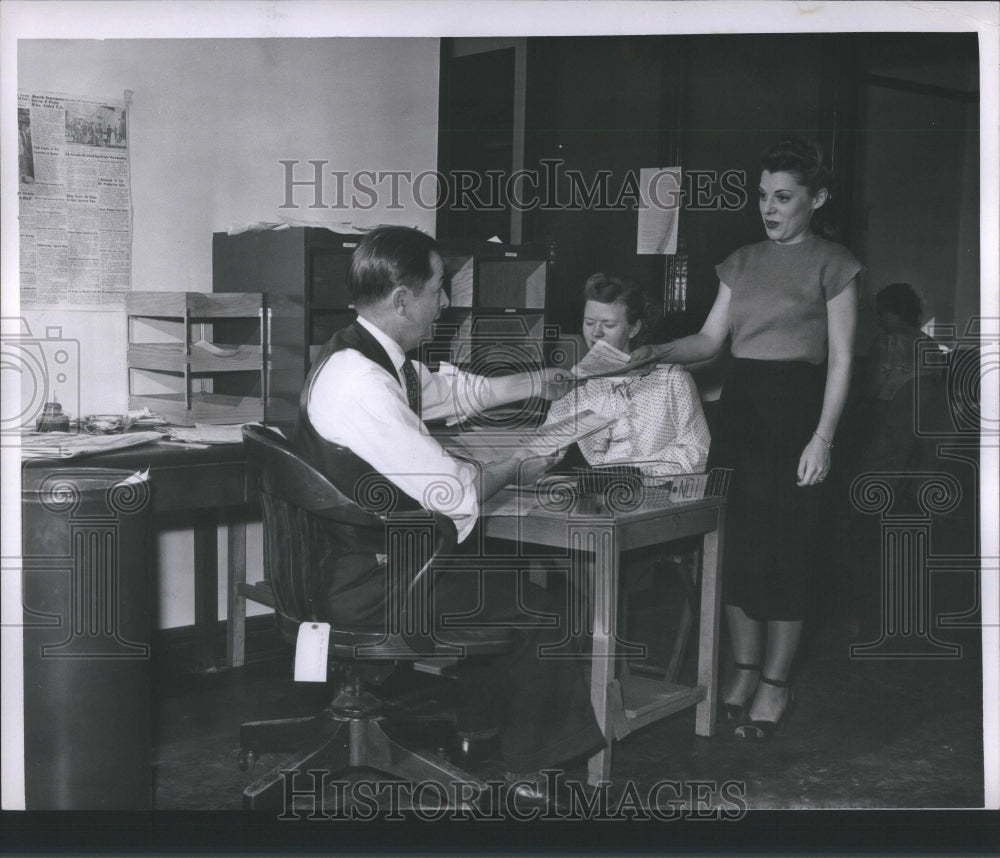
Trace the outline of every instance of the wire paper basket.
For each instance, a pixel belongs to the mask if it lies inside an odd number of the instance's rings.
[[[646,480],[639,466],[634,464],[574,468],[572,474],[552,475],[540,482],[536,489],[536,496],[544,509],[557,512],[579,509],[581,500],[586,505],[592,504],[612,512],[628,512],[639,508],[647,499],[658,502],[687,503],[713,497],[726,497],[733,473],[731,469],[717,468],[707,473],[672,475],[653,485],[645,485]]]

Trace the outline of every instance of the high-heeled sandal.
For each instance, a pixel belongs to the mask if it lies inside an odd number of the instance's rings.
[[[733,703],[721,702],[720,708],[720,712],[723,722],[730,725],[734,725],[741,724],[745,722],[748,710],[753,698],[753,692],[746,702],[740,703]],[[755,671],[759,672],[761,668],[758,664],[735,663],[734,667],[739,670],[751,671]]]
[[[759,743],[771,741],[775,736],[783,733],[792,714],[796,700],[793,691],[789,688],[789,694],[784,709],[776,721],[762,720],[752,720],[737,726],[734,732],[737,739],[744,742]],[[759,681],[777,688],[784,688],[788,686],[787,681],[772,679],[762,675]]]

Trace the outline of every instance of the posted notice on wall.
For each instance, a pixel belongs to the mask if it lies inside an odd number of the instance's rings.
[[[129,177],[127,122],[127,95],[119,100],[54,94],[18,92],[20,256],[21,307],[41,307],[57,305],[122,306],[130,286],[131,207]]]
[[[640,168],[640,206],[638,210],[637,246],[636,254],[671,255],[677,253],[679,201],[678,192],[681,186],[681,167],[664,168]]]

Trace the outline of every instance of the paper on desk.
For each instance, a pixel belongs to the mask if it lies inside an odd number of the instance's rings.
[[[207,444],[218,444],[241,443],[243,439],[242,434],[242,424],[227,424],[221,425],[196,423],[195,428],[185,427],[168,427],[166,431],[175,440],[192,443]]]
[[[502,430],[483,428],[459,434],[453,439],[471,459],[483,464],[507,459],[520,450],[527,450],[537,456],[549,456],[567,448],[573,443],[598,431],[611,423],[613,418],[608,418],[589,410],[585,410],[537,430]]]
[[[128,448],[156,441],[163,437],[163,433],[158,431],[148,431],[106,435],[84,435],[72,433],[45,433],[34,435],[27,435],[21,438],[21,450],[22,458],[30,459],[39,458],[53,458],[62,459]]]
[[[147,406],[137,410],[130,410],[125,413],[132,426],[146,426],[161,425],[167,422],[165,418],[160,415],[150,412]]]
[[[679,202],[680,197],[681,167],[666,168],[640,168],[640,196],[641,204],[638,210],[637,254],[652,254],[671,255],[676,253],[677,247]]]

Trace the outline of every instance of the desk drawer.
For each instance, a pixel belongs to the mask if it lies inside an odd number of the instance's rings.
[[[679,507],[669,516],[623,523],[618,530],[619,549],[623,551],[672,541],[713,531],[718,527],[722,514],[721,504],[708,507],[686,509]]]
[[[176,467],[153,468],[150,473],[152,484],[154,510],[158,512],[243,505],[247,502],[246,469],[243,462],[207,463],[202,462],[196,467],[182,466]]]

